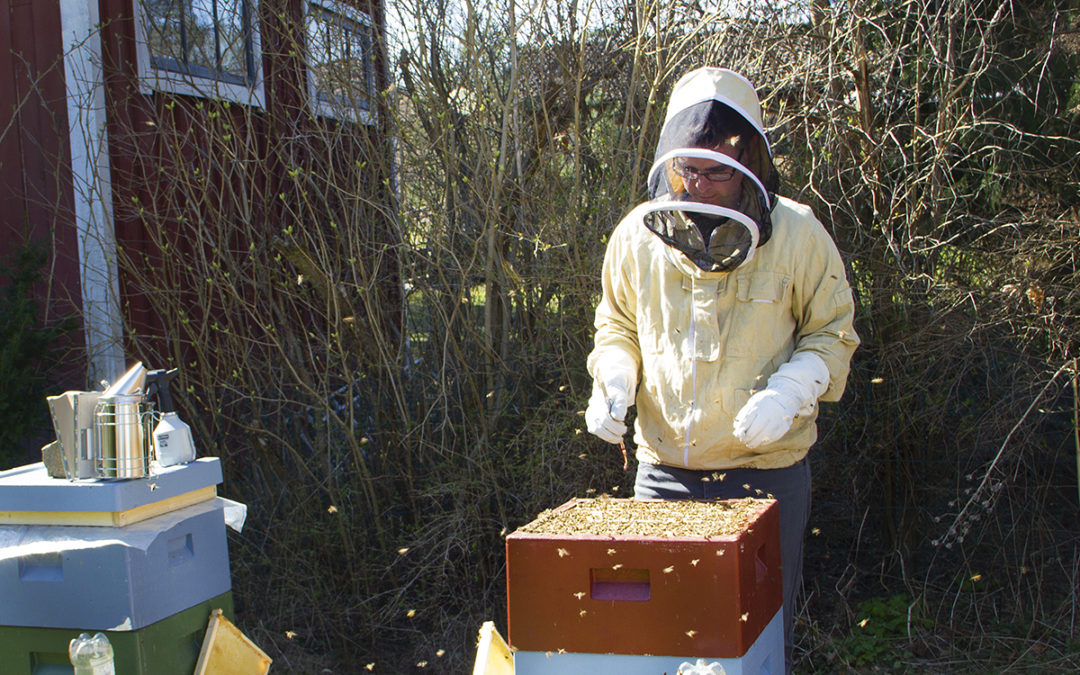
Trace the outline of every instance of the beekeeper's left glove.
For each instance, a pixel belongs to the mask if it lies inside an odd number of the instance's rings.
[[[796,416],[808,414],[813,411],[818,399],[828,389],[829,373],[827,366],[819,356],[810,352],[798,352],[769,377],[766,388],[752,395],[734,418],[733,434],[749,448],[753,449],[780,439],[790,428]]]

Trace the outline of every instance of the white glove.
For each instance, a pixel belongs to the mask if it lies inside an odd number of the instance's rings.
[[[627,427],[624,421],[629,405],[629,394],[625,389],[617,384],[604,385],[598,380],[594,380],[592,395],[585,413],[586,425],[589,432],[609,443],[617,444],[623,441],[623,437],[627,431]]]
[[[636,387],[636,373],[612,364],[597,364],[596,372],[597,376],[594,380],[592,393],[585,414],[586,426],[588,431],[605,441],[614,444],[622,443],[628,428],[624,422],[629,406],[633,404]]]
[[[751,396],[734,419],[733,434],[750,449],[779,440],[790,428],[796,416],[808,414],[813,411],[818,399],[829,386],[829,371],[823,360],[812,352],[798,352],[769,377],[767,387]]]

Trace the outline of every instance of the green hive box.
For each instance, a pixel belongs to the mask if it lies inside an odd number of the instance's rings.
[[[195,669],[211,611],[220,607],[226,617],[233,619],[233,592],[229,591],[140,629],[132,631],[105,631],[113,647],[116,675],[191,675]],[[5,675],[71,675],[73,670],[68,657],[68,643],[83,630],[71,629],[0,626],[0,670]]]

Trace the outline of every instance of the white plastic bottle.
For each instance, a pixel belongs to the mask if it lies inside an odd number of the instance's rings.
[[[153,432],[154,449],[157,461],[160,466],[170,466],[192,462],[195,458],[195,450],[190,429],[188,425],[179,419],[176,412],[164,412]]]
[[[69,642],[69,657],[74,669],[74,675],[115,675],[113,649],[106,635],[100,631],[91,637],[88,633],[83,633]]]

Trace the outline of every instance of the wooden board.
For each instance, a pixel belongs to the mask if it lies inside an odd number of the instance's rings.
[[[262,650],[225,617],[220,609],[214,609],[211,614],[194,675],[258,675],[267,673],[272,661]]]
[[[217,494],[216,486],[209,486],[159,501],[146,504],[119,512],[55,511],[0,511],[0,525],[54,525],[120,527],[142,521],[215,498]]]
[[[515,668],[513,655],[509,647],[502,637],[495,628],[492,621],[487,621],[482,624],[479,634],[479,640],[473,675],[514,675]]]

